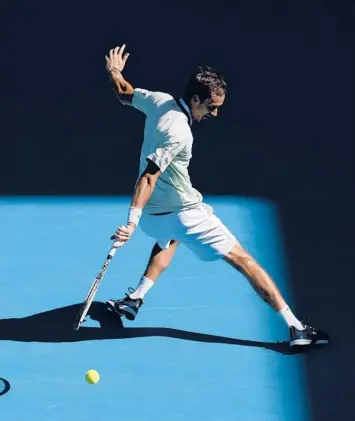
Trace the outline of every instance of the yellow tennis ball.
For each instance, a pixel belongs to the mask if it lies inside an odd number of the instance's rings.
[[[98,372],[95,370],[91,369],[86,372],[86,381],[90,384],[95,384],[99,382],[100,376]]]

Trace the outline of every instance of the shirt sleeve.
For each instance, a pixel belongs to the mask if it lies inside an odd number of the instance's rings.
[[[164,94],[159,92],[155,92],[144,89],[139,88],[135,88],[133,92],[132,106],[147,115],[151,111],[157,107],[159,103],[163,98]]]
[[[147,158],[156,164],[159,168],[162,173],[163,173],[174,159],[186,146],[186,139],[182,135],[171,133],[173,132],[169,131],[164,134],[164,139],[151,154],[148,155]]]

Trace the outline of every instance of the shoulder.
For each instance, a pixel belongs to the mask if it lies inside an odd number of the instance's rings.
[[[156,105],[161,105],[168,101],[173,99],[173,98],[170,94],[158,91],[153,91],[145,89],[139,88],[135,88],[133,92],[133,101],[146,101]]]
[[[160,132],[165,136],[181,139],[188,143],[192,141],[193,137],[191,129],[188,123],[187,117],[179,110],[172,108],[160,117],[158,123],[157,127],[159,132]]]

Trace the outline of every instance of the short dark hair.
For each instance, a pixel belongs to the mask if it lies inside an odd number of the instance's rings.
[[[194,95],[198,95],[201,101],[210,98],[212,94],[221,96],[227,92],[226,87],[226,82],[223,76],[214,69],[209,66],[199,66],[197,72],[193,74],[187,84],[185,89],[184,98],[189,101]]]

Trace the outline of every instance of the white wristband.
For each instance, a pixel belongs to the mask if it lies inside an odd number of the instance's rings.
[[[134,223],[137,227],[138,225],[142,214],[142,210],[138,208],[131,206],[130,206],[128,215],[128,219],[127,223]]]

